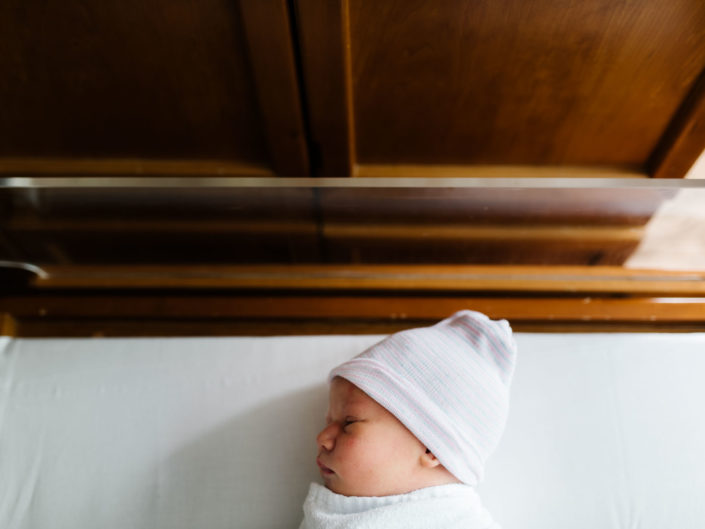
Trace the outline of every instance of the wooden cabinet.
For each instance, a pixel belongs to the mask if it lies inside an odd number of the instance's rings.
[[[345,173],[362,176],[628,176],[682,177],[703,148],[703,74],[705,63],[705,4],[681,0],[670,2],[651,0],[639,2],[520,0],[485,2],[417,0],[370,2],[352,0],[334,3],[323,0],[297,1],[313,142],[321,148],[323,174]]]
[[[84,2],[75,0],[41,2],[32,0],[5,2],[0,6],[0,132],[0,171],[7,175],[224,175],[269,176],[273,174],[307,176],[308,165],[290,22],[286,2],[264,1],[233,2],[224,0],[172,1],[161,0]]]
[[[705,3],[699,0],[137,0],[88,2],[79,0],[9,0],[0,5],[0,332],[29,336],[103,334],[222,334],[262,332],[386,332],[390,327],[436,320],[459,308],[472,307],[534,329],[553,324],[574,330],[595,322],[606,328],[669,326],[703,330],[703,272],[628,271],[621,266],[642,240],[647,222],[677,191],[645,178],[682,178],[705,147]],[[420,180],[411,187],[379,187],[376,179],[286,180],[295,177],[630,177],[640,185],[585,189],[600,179],[560,189],[535,189],[495,181],[483,189],[477,181]],[[51,176],[80,177],[61,188]],[[210,177],[273,177],[254,180]],[[103,177],[94,188],[90,176]]]
[[[0,122],[0,173],[7,175],[81,175],[402,176],[626,176],[682,177],[705,145],[705,4],[688,0],[627,2],[558,0],[484,2],[420,0],[203,0],[86,3],[25,0],[4,3],[0,8],[0,98],[4,109]]]

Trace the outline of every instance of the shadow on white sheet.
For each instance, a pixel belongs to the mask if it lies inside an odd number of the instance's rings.
[[[297,528],[309,481],[317,479],[314,437],[322,425],[326,402],[325,376],[330,368],[380,339],[374,336],[327,336],[321,337],[173,339],[17,340],[0,347],[0,524],[3,529],[83,528]],[[701,501],[705,483],[705,422],[701,408],[705,398],[705,334],[652,335],[648,334],[518,334],[519,354],[508,427],[497,453],[490,459],[480,493],[489,510],[505,529],[705,527],[705,508]]]
[[[99,527],[104,528],[275,528],[297,527],[308,483],[316,477],[314,436],[322,424],[327,402],[325,376],[331,366],[355,354],[365,339],[346,347],[339,337],[314,338],[207,339],[15,340],[6,347],[0,359],[0,387],[4,396],[0,426],[0,523],[2,529]]]

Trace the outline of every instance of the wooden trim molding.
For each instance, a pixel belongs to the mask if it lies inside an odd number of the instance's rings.
[[[349,294],[333,296],[270,293],[217,295],[213,294],[182,295],[178,294],[161,295],[141,294],[123,296],[114,292],[104,296],[81,294],[45,294],[27,298],[7,296],[0,303],[0,310],[11,313],[20,321],[25,318],[64,319],[129,319],[223,319],[244,320],[251,319],[284,320],[339,320],[380,321],[389,320],[432,321],[441,319],[458,310],[471,309],[483,312],[493,318],[505,318],[511,321],[600,322],[684,322],[705,324],[705,297],[673,298],[638,296],[626,298],[578,296],[572,297],[542,296],[538,297],[434,296],[366,295]]]
[[[557,166],[501,165],[449,165],[371,164],[359,164],[354,167],[353,176],[360,177],[389,178],[572,178],[613,178],[622,179],[645,178],[649,176],[639,168],[633,167],[603,167]]]
[[[619,267],[473,266],[337,266],[333,265],[259,266],[54,266],[43,266],[26,288],[15,288],[0,296],[3,333],[20,336],[196,335],[291,334],[366,332],[385,332],[434,322],[460,309],[480,310],[493,318],[507,318],[517,330],[566,331],[688,330],[705,331],[705,273],[623,269]]]
[[[514,329],[548,332],[635,331],[705,331],[705,298],[692,298],[681,300],[650,298],[611,299],[607,298],[525,298],[358,296],[298,296],[264,295],[134,296],[112,295],[103,297],[67,294],[26,299],[8,297],[1,300],[1,309],[14,312],[11,334],[17,336],[132,336],[237,335],[381,333],[433,323],[460,309],[478,310],[494,318],[507,318]]]
[[[308,156],[297,76],[288,8],[285,0],[246,0],[240,2],[240,6],[257,92],[257,96],[262,113],[273,170],[278,176],[307,176],[309,172]]]
[[[268,167],[225,160],[149,159],[70,158],[42,158],[0,157],[0,174],[6,176],[143,176],[207,176],[240,177],[271,177],[275,174]]]
[[[302,291],[361,291],[462,293],[469,292],[521,293],[610,294],[664,296],[705,296],[705,271],[684,272],[651,270],[635,270],[614,266],[486,266],[452,265],[312,265],[169,266],[129,265],[122,266],[47,265],[40,267],[42,273],[34,278],[33,285],[37,290],[56,289],[232,289]]]
[[[702,153],[705,145],[705,71],[702,71],[688,95],[675,115],[647,163],[647,171],[652,178],[683,178]]]
[[[9,336],[13,337],[16,336],[17,330],[16,322],[14,318],[9,314],[5,313],[0,313],[0,336]]]

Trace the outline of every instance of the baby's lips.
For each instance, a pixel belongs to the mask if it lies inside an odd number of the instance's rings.
[[[320,461],[317,457],[316,462],[319,468],[323,473],[328,474],[332,474],[335,472]]]

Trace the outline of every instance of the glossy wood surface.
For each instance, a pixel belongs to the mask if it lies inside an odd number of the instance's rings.
[[[102,3],[94,6],[73,0],[64,3],[13,0],[0,5],[0,102],[0,175],[193,175],[366,176],[555,176],[558,170],[574,176],[682,177],[705,146],[705,4],[688,0],[626,2],[561,0],[479,2],[420,0],[266,0]]]
[[[310,120],[310,142],[315,158],[312,162],[312,176],[351,176],[356,161],[355,144],[354,105],[352,98],[351,55],[349,1],[296,0],[296,21],[302,57],[302,72],[306,90],[307,109]]]
[[[606,1],[532,2],[517,0],[478,4],[464,1],[405,0],[396,2],[350,2],[350,21],[358,163],[401,162],[590,164],[640,166],[645,162],[705,64],[705,5],[686,0],[615,3]]]
[[[320,189],[302,188],[176,189],[115,189],[47,189],[0,194],[8,204],[0,221],[0,259],[40,264],[85,265],[95,264],[170,265],[317,264],[482,264],[621,265],[643,238],[645,222],[673,192],[668,190],[592,189]]]
[[[371,174],[383,167],[402,173],[396,166],[426,168],[424,176],[433,176],[442,165],[573,166],[599,173],[619,170],[636,172],[644,176],[683,176],[705,144],[705,137],[697,131],[703,96],[697,81],[705,69],[705,4],[685,0],[630,2],[558,2],[551,0],[528,3],[516,0],[487,3],[422,0],[374,2],[358,1],[331,3],[321,0],[299,0],[300,17],[322,17],[332,3],[348,9],[349,27],[340,29],[341,36],[349,35],[350,88],[335,87],[336,99],[326,104],[347,104],[353,118],[344,118],[342,108],[330,116],[338,122],[330,136],[344,138],[352,123],[354,130],[354,174]],[[331,87],[321,80],[321,72],[337,75],[347,55],[330,49],[335,37],[326,34],[304,48],[304,61],[319,65],[311,83]],[[338,159],[337,149],[322,150],[322,159]],[[322,112],[325,107],[312,98],[311,112]],[[329,20],[337,26],[342,16],[336,11]],[[331,53],[338,53],[338,61],[324,58]],[[344,95],[352,91],[352,101]]]
[[[190,164],[196,174],[232,174],[275,173],[301,176],[309,172],[287,6],[284,0],[229,2],[221,0],[166,2],[161,0],[88,3],[78,1],[44,2],[29,1],[4,2],[0,7],[0,94],[4,109],[0,116],[0,171],[6,174],[59,174],[87,172],[86,159],[97,162],[90,166],[93,174],[116,174],[121,167],[126,174],[182,174]],[[185,160],[185,167],[170,170],[170,161]]]
[[[13,0],[0,6],[0,175],[388,176],[445,177],[682,177],[705,145],[705,3],[688,0],[485,2],[414,0],[267,0],[100,3]],[[21,336],[245,333],[366,331],[430,323],[460,308],[474,308],[530,328],[669,328],[704,330],[703,274],[626,271],[618,268],[644,239],[647,222],[672,195],[662,190],[392,189],[248,189],[235,191],[195,189],[0,190],[0,260],[44,266],[47,274],[33,281],[27,272],[0,266],[0,329]]]
[[[249,55],[263,124],[267,138],[273,171],[281,176],[305,176],[309,174],[309,163],[299,88],[289,13],[286,0],[243,0],[239,3],[243,14],[243,23],[248,44]]]
[[[621,293],[672,296],[705,296],[705,273],[652,270],[632,270],[621,267],[561,266],[373,265],[316,265],[196,266],[176,265],[167,267],[154,265],[130,266],[47,265],[42,267],[42,275],[33,278],[30,283],[38,289],[88,288],[101,290],[119,288],[144,289],[266,289],[282,291],[396,291],[463,292],[474,291],[512,293]]]
[[[612,299],[608,298],[494,298],[474,297],[312,296],[255,295],[251,296],[224,295],[156,296],[127,296],[123,294],[115,296],[73,295],[37,296],[30,298],[6,297],[0,300],[0,310],[12,312],[14,324],[9,330],[20,336],[187,335],[214,334],[222,335],[255,334],[276,334],[284,329],[286,334],[365,332],[381,332],[431,324],[458,310],[469,308],[483,312],[493,318],[507,318],[515,329],[572,330],[704,330],[705,299],[694,298],[676,303],[653,298]]]

